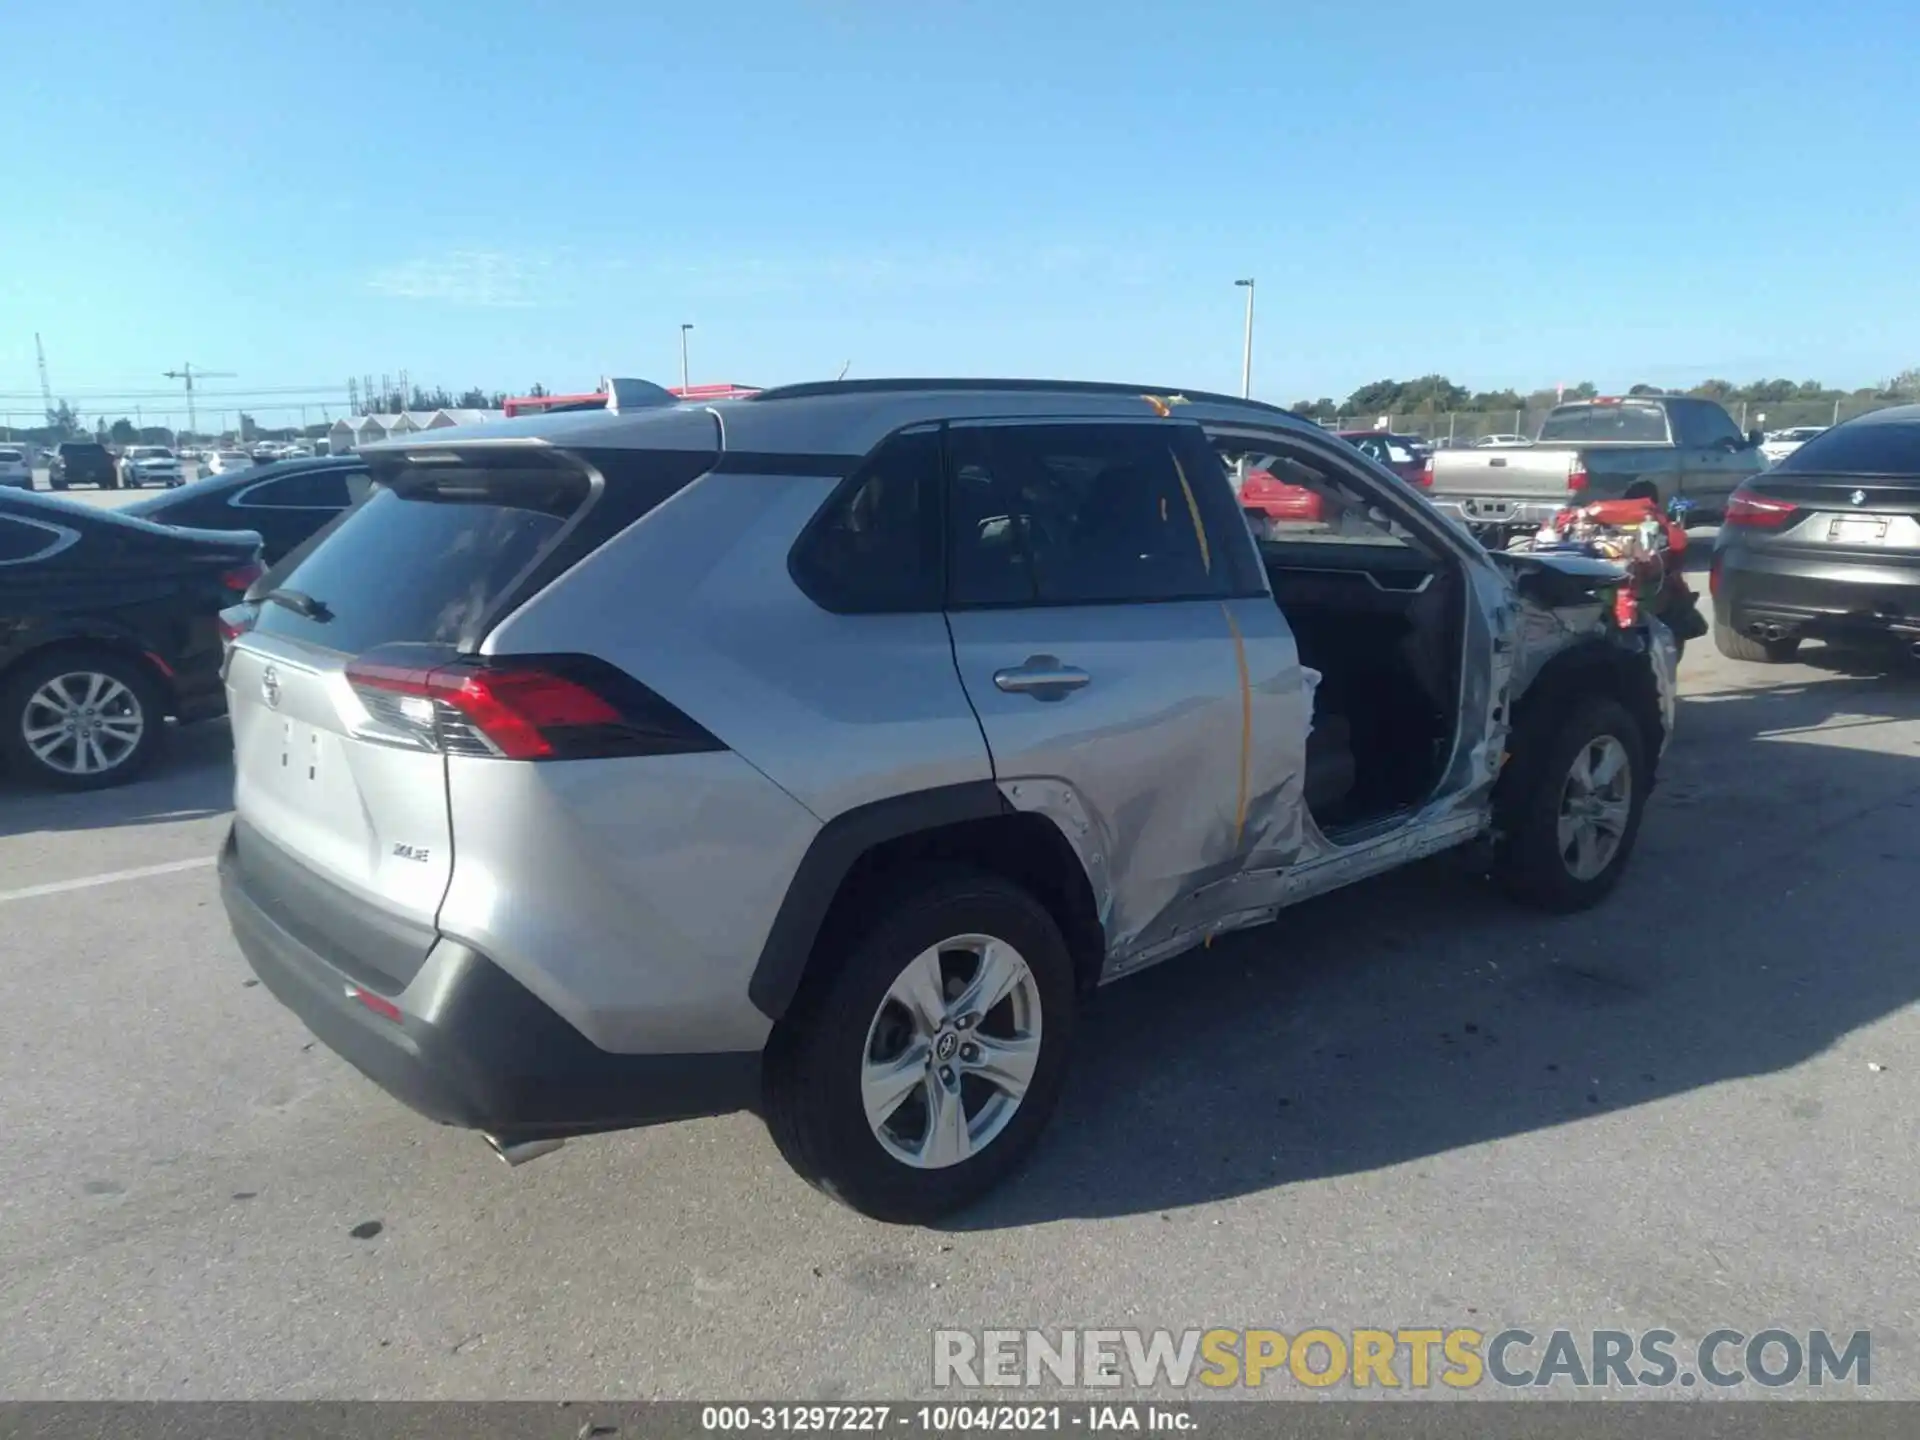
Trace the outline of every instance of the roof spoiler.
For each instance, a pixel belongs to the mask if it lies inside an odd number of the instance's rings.
[[[653,383],[637,379],[608,377],[601,381],[600,390],[606,397],[605,410],[615,413],[673,406],[680,403],[680,398],[668,390]]]

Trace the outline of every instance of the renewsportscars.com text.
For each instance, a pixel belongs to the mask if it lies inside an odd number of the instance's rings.
[[[1269,1385],[1401,1389],[1500,1387],[1606,1389],[1870,1386],[1872,1333],[1722,1328],[1688,1342],[1672,1331],[1480,1329],[1424,1327],[1338,1330],[1315,1326],[1291,1334],[1265,1329],[1126,1330],[1122,1329],[936,1331],[933,1348],[933,1383],[940,1388],[1042,1387],[1151,1389],[1157,1387],[1260,1388]]]

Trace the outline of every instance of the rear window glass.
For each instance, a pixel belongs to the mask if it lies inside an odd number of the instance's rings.
[[[97,444],[88,444],[68,443],[59,447],[59,454],[65,458],[92,458],[106,454],[103,446]]]
[[[1559,408],[1550,413],[1540,431],[1539,442],[1626,443],[1662,444],[1668,441],[1666,418],[1658,405],[1587,405]]]
[[[0,463],[16,463],[24,459],[23,452],[16,449],[0,448]]]
[[[263,604],[256,629],[351,655],[393,642],[458,644],[514,586],[589,496],[585,475],[561,469],[434,467],[412,469],[393,477],[287,572],[271,576],[272,587],[299,592],[315,603],[309,615],[276,603]]]
[[[1781,473],[1920,476],[1920,422],[1866,422],[1848,423],[1819,433],[1781,460],[1773,469]]]

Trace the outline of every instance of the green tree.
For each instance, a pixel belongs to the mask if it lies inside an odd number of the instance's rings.
[[[1521,409],[1525,403],[1522,397],[1510,387],[1502,390],[1479,392],[1471,395],[1463,408],[1473,411],[1489,412]]]
[[[1590,381],[1582,381],[1566,389],[1564,399],[1569,402],[1576,401],[1589,401],[1597,398],[1599,393],[1594,383]]]
[[[1730,382],[1720,379],[1708,379],[1691,388],[1686,394],[1694,397],[1714,400],[1723,404],[1735,398],[1735,388]]]
[[[1338,418],[1338,408],[1330,397],[1323,397],[1317,400],[1299,400],[1289,407],[1292,413],[1317,422],[1332,421]]]
[[[499,408],[496,399],[487,392],[478,388],[471,388],[461,392],[457,400],[457,408],[478,409]]]
[[[122,417],[113,421],[108,433],[112,443],[120,445],[128,445],[138,442],[138,431],[129,419]]]
[[[1666,393],[1663,388],[1644,382],[1637,382],[1628,388],[1627,394],[1631,397],[1646,396],[1658,396]]]
[[[54,410],[48,413],[48,423],[56,441],[71,439],[82,429],[78,415],[72,409],[64,398],[58,404]]]

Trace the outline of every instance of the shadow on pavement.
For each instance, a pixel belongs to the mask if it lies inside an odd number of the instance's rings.
[[[1802,666],[1734,672],[1731,686],[1682,700],[1681,718],[1626,881],[1605,905],[1583,916],[1545,917],[1510,907],[1482,880],[1443,860],[1305,904],[1270,927],[1232,937],[1101,992],[1084,1016],[1073,1075],[1059,1115],[1025,1174],[950,1227],[969,1230],[1169,1210],[1313,1179],[1378,1169],[1800,1063],[1852,1031],[1920,999],[1920,972],[1910,964],[1911,836],[1920,820],[1920,741],[1885,724],[1920,719],[1920,684],[1907,677],[1855,679]]]
[[[26,785],[0,772],[0,838],[49,831],[75,831],[188,820],[224,813],[232,806],[232,740],[227,721],[220,719],[168,730],[166,742],[144,778],[121,787],[93,792],[63,792]]]

